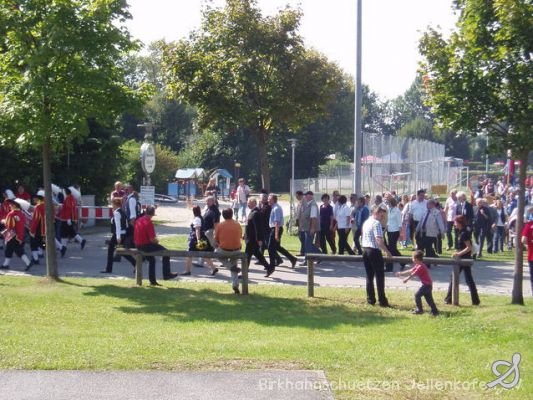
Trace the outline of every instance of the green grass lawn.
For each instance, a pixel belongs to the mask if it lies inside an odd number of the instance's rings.
[[[389,291],[388,296],[395,308],[387,309],[365,305],[363,290],[316,288],[316,298],[308,299],[304,287],[252,285],[250,296],[234,296],[227,284],[210,284],[166,282],[162,288],[135,287],[132,280],[110,280],[69,278],[58,284],[36,278],[0,276],[0,369],[165,370],[205,370],[273,368],[278,369],[323,369],[335,389],[336,399],[464,399],[487,398],[529,399],[533,390],[533,341],[531,331],[533,324],[533,301],[528,298],[526,307],[509,305],[508,297],[482,296],[482,307],[465,306],[460,308],[438,304],[442,314],[439,318],[410,315],[413,292]],[[521,387],[510,391],[484,389],[484,384],[492,380],[491,364],[496,360],[510,360],[515,352],[521,353]]]

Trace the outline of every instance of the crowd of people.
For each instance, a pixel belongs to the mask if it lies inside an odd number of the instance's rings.
[[[270,277],[279,266],[286,262],[294,269],[300,256],[301,266],[307,263],[306,255],[311,253],[362,255],[367,278],[366,290],[368,303],[389,306],[385,291],[385,273],[395,271],[391,256],[400,256],[399,247],[407,248],[412,245],[414,267],[404,272],[405,263],[400,263],[398,274],[402,276],[420,276],[423,286],[417,295],[417,311],[421,311],[420,298],[425,295],[434,315],[438,312],[431,299],[429,264],[419,267],[424,257],[433,259],[442,254],[444,246],[457,258],[483,258],[483,252],[494,253],[506,251],[514,246],[516,233],[512,228],[512,221],[516,218],[517,200],[515,190],[487,180],[468,198],[465,192],[452,190],[444,203],[429,197],[424,189],[418,190],[416,194],[399,196],[393,191],[371,196],[343,195],[336,191],[331,194],[322,194],[319,205],[312,191],[296,192],[297,202],[294,221],[300,242],[299,254],[294,255],[282,246],[285,218],[276,194],[262,192],[254,198],[244,178],[240,178],[234,193],[232,207],[219,210],[216,186],[212,184],[203,210],[198,206],[193,207],[188,244],[188,251],[216,251],[225,256],[220,262],[231,271],[233,291],[239,294],[237,256],[241,250],[241,239],[245,244],[244,251],[250,263],[253,256],[265,271],[265,277]],[[44,245],[45,230],[44,215],[44,192],[41,188],[32,197],[19,185],[16,196],[10,189],[5,190],[0,216],[5,258],[1,268],[8,269],[13,253],[20,257],[28,269],[34,264],[38,264]],[[132,186],[117,182],[110,197],[113,213],[111,220],[111,238],[108,242],[107,264],[102,273],[112,273],[114,262],[121,258],[114,254],[117,246],[135,247],[147,253],[165,250],[159,243],[152,220],[156,210],[151,205],[142,210],[138,194]],[[56,248],[63,257],[69,241],[76,241],[84,248],[86,241],[77,231],[81,196],[79,188],[72,186],[63,190],[53,185],[53,194],[56,222]],[[219,273],[211,258],[204,259],[187,258],[182,276],[192,275],[192,266],[208,267],[212,276]],[[473,305],[479,304],[479,298],[470,267],[461,267],[470,290]],[[169,257],[163,257],[163,279],[168,280],[179,276],[171,271]],[[148,256],[150,285],[157,285],[154,257]],[[31,259],[24,253],[26,231],[30,238]],[[529,233],[524,230],[524,244],[530,244]],[[124,257],[135,269],[134,257]],[[451,283],[445,301],[451,303]],[[526,201],[531,202],[531,190],[527,190]],[[533,209],[528,215],[533,222]]]
[[[21,258],[27,271],[34,265],[39,264],[39,259],[44,255],[45,241],[45,192],[41,187],[32,195],[27,192],[23,185],[19,185],[15,193],[10,189],[3,190],[3,200],[0,206],[0,248],[4,248],[4,259],[0,269],[9,269],[12,258],[14,254]],[[54,233],[56,250],[64,257],[69,243],[73,241],[78,242],[83,251],[87,241],[78,233],[79,221],[79,214],[78,209],[81,204],[81,194],[77,185],[62,189],[52,184],[52,194],[54,214]],[[31,257],[28,257],[25,251],[25,244],[29,237]]]

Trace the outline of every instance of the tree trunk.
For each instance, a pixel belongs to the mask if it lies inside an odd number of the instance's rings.
[[[523,246],[521,242],[521,234],[524,220],[525,202],[525,187],[527,167],[528,157],[528,151],[523,151],[520,155],[519,184],[517,212],[516,229],[516,242],[515,263],[513,277],[512,300],[512,304],[524,305],[523,292]]]
[[[259,128],[256,132],[257,137],[259,162],[261,177],[262,188],[268,192],[270,192],[270,173],[267,152],[267,140],[268,132],[263,128]]]
[[[47,277],[52,279],[57,280],[58,274],[56,255],[54,216],[54,210],[52,198],[51,181],[50,150],[50,143],[48,138],[43,145],[42,151],[43,165],[43,181],[45,193],[45,233],[46,253]]]

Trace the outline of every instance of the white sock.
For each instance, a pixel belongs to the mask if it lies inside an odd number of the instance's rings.
[[[61,250],[62,246],[61,242],[56,238],[55,239],[55,245],[57,250]]]
[[[39,259],[39,252],[37,251],[32,251],[32,257],[34,261],[38,261]]]
[[[44,254],[43,250],[40,246],[37,251],[38,252],[38,256],[40,256],[44,255]]]
[[[66,247],[66,246],[68,243],[68,239],[64,238],[62,238],[61,241],[62,247]]]
[[[76,242],[81,243],[83,239],[79,234],[77,234],[74,239]]]
[[[10,265],[11,258],[7,258],[7,256],[4,260],[3,266],[6,267]]]
[[[21,257],[21,258],[25,264],[26,266],[30,266],[31,264],[31,262],[26,254],[23,254]]]

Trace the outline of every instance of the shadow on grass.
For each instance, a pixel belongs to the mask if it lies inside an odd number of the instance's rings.
[[[293,298],[274,297],[256,293],[250,296],[237,296],[230,294],[225,294],[211,289],[167,288],[132,288],[110,285],[92,286],[93,291],[85,294],[89,296],[105,296],[127,300],[134,304],[130,306],[119,306],[118,310],[131,314],[158,314],[173,320],[181,322],[201,321],[224,322],[236,321],[241,322],[248,321],[267,326],[302,327],[314,329],[330,329],[343,324],[355,326],[379,325],[398,322],[402,317],[379,312],[378,308],[368,306],[368,310],[355,304],[335,304],[318,299],[312,300]]]

